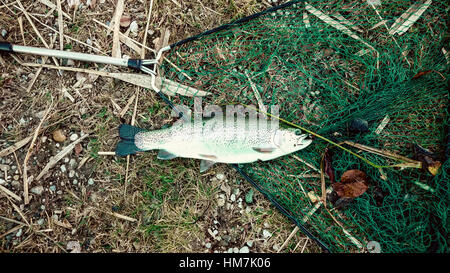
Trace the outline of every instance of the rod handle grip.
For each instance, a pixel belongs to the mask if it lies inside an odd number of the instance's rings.
[[[13,52],[12,44],[8,42],[6,42],[0,41],[0,51]]]

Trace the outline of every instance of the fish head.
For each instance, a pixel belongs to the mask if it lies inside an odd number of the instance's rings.
[[[274,135],[274,143],[278,148],[286,153],[291,153],[305,148],[312,143],[312,139],[310,139],[308,134],[302,134],[300,129],[289,128],[287,129],[278,129]]]

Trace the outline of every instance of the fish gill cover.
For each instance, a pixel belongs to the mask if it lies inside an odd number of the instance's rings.
[[[425,168],[375,168],[359,158],[320,139],[316,139],[309,147],[296,153],[268,162],[258,162],[239,166],[265,195],[275,201],[288,216],[309,231],[333,252],[357,252],[366,250],[375,244],[380,252],[448,252],[449,164],[445,154],[448,119],[448,83],[449,69],[447,16],[449,12],[448,2],[444,1],[292,1],[265,12],[178,43],[164,56],[179,68],[162,62],[161,71],[163,76],[186,86],[211,93],[203,98],[203,104],[227,105],[232,104],[279,106],[279,117],[305,128],[337,143],[348,143],[346,147],[381,167],[398,163],[397,159],[373,151],[381,150],[419,161],[415,147],[425,148],[431,161],[444,162],[431,173]],[[341,207],[328,198],[326,209],[320,202],[323,190],[320,175],[322,157],[327,147],[334,154],[329,162],[337,181],[346,170],[357,169],[367,174],[368,187],[366,192]],[[176,104],[183,104],[193,109],[194,99],[175,95],[170,99]],[[162,86],[169,92],[174,89],[173,82]],[[326,178],[326,188],[332,189],[331,182]]]

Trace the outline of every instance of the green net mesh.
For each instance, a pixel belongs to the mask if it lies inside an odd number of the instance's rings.
[[[372,5],[365,1],[292,1],[279,9],[200,37],[171,49],[166,56],[178,69],[164,61],[160,70],[164,77],[212,94],[203,98],[203,105],[212,104],[224,105],[237,103],[258,105],[254,89],[260,94],[262,102],[268,106],[279,105],[279,117],[304,127],[336,142],[350,141],[372,147],[391,151],[410,158],[414,157],[412,145],[417,144],[436,153],[441,159],[445,156],[448,115],[448,95],[449,57],[445,55],[448,44],[447,18],[449,7],[447,1],[382,1],[382,5]],[[449,161],[445,162],[436,177],[424,170],[412,168],[386,168],[381,171],[347,152],[317,138],[308,148],[273,161],[239,165],[267,195],[276,200],[289,215],[335,252],[361,251],[371,241],[379,242],[382,252],[449,252],[448,237],[449,185],[448,173]],[[321,196],[321,181],[317,171],[326,146],[333,150],[333,166],[338,180],[345,170],[360,169],[370,177],[370,186],[367,192],[354,200],[344,209],[336,209],[330,203],[327,210],[307,196],[311,192]],[[399,162],[382,156],[349,148],[378,165],[391,165]],[[352,133],[347,129],[355,117],[368,121],[368,132]],[[195,99],[174,94],[171,101],[193,107]],[[163,85],[168,93],[175,90]],[[309,166],[297,159],[307,162]]]

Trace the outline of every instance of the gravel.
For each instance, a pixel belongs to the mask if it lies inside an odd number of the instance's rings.
[[[225,175],[221,173],[218,173],[216,176],[217,179],[219,180],[223,180],[225,177]]]
[[[263,230],[263,237],[266,239],[271,237],[272,235],[269,231],[265,230]]]
[[[248,247],[246,246],[242,247],[239,251],[239,253],[249,253],[250,251]]]
[[[76,134],[72,134],[70,137],[70,139],[72,142],[77,140],[78,139],[78,135]]]
[[[35,194],[37,195],[41,195],[43,193],[44,189],[44,187],[42,186],[36,186],[32,188],[31,188],[30,192]]]

